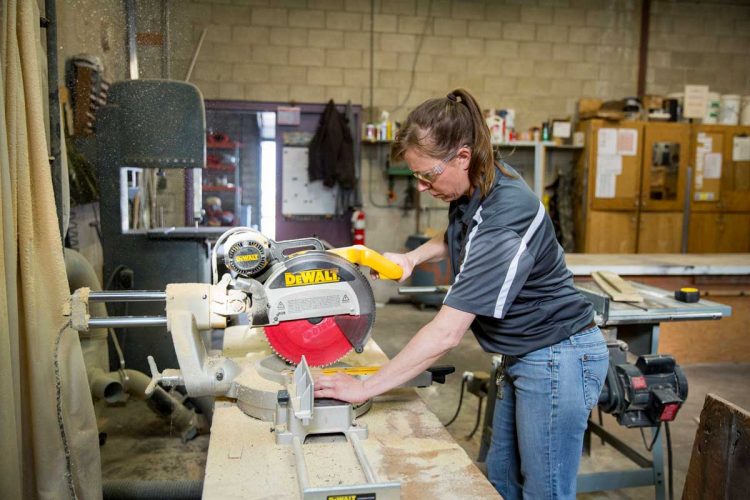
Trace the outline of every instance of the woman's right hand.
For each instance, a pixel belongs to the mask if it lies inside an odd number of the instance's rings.
[[[415,266],[415,264],[407,254],[384,252],[383,256],[397,264],[403,269],[403,273],[398,282],[402,283],[408,279],[411,275]],[[374,279],[380,279],[379,273],[371,269],[371,277]]]

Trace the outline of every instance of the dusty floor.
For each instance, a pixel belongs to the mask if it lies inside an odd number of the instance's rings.
[[[141,401],[131,401],[124,407],[100,408],[100,429],[107,434],[107,440],[102,449],[103,479],[202,479],[209,436],[201,436],[183,445],[178,434],[169,424],[152,414]],[[674,454],[675,474],[675,497],[680,499],[700,413],[706,393],[710,391],[745,408],[750,408],[750,392],[747,388],[750,377],[750,364],[685,365],[690,391],[688,399],[671,428]],[[489,371],[491,357],[481,350],[471,334],[467,334],[459,347],[447,355],[440,363],[456,366],[456,373],[444,384],[421,390],[421,395],[441,421],[446,422],[454,415],[457,405],[462,372],[467,371]],[[374,338],[389,356],[393,356],[417,330],[434,316],[436,309],[421,310],[409,304],[390,304],[377,310]],[[481,429],[471,438],[466,438],[475,425],[478,399],[472,395],[465,395],[461,411],[457,419],[448,429],[457,441],[474,460],[478,455]],[[634,467],[631,462],[610,447],[601,445],[595,437],[592,441],[592,456],[582,458],[581,471],[615,470]],[[579,496],[583,498],[631,499],[654,498],[653,488],[642,487]],[[635,448],[645,453],[639,431],[621,428],[611,417],[605,415],[605,427]]]

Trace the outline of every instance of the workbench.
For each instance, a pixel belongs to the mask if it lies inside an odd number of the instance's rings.
[[[380,481],[400,481],[401,497],[412,499],[467,499],[500,498],[495,489],[413,389],[397,389],[375,399],[370,410],[356,420],[368,426],[370,436],[361,442],[368,460]],[[276,445],[272,424],[246,416],[231,400],[217,400],[215,405],[205,474],[203,499],[299,499],[299,490],[292,446]],[[341,439],[324,436],[311,438],[303,445],[311,486],[329,486],[364,483],[365,479],[352,448]],[[362,354],[351,354],[342,361],[356,358],[356,364],[384,364],[388,358],[371,339]]]
[[[570,253],[565,256],[567,267],[575,276],[588,276],[594,271],[610,271],[623,276],[706,276],[729,275],[750,275],[750,254],[596,254]]]

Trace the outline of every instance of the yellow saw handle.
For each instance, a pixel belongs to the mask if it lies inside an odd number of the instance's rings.
[[[399,265],[383,256],[383,255],[362,245],[354,245],[354,246],[331,249],[329,251],[338,255],[353,263],[363,265],[369,267],[379,273],[380,277],[384,279],[399,280],[403,274],[403,270]]]

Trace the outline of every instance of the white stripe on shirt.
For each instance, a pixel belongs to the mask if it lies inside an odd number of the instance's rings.
[[[472,241],[473,238],[478,230],[479,226],[483,220],[481,216],[482,208],[481,205],[477,210],[472,219],[476,222],[476,224],[470,233],[465,246],[464,258],[460,265],[460,269],[458,274],[456,276],[453,283],[446,294],[444,301],[449,295],[452,289],[452,286],[456,284],[459,280],[465,264],[468,259],[468,257]]]
[[[528,243],[539,227],[544,219],[545,213],[544,205],[540,202],[538,211],[527,231],[522,238],[518,249],[510,265],[504,281],[499,293],[494,312],[494,317],[498,318],[502,317],[502,313],[506,303],[511,286],[515,278],[520,257],[527,248]]]

